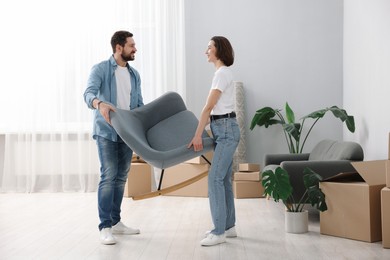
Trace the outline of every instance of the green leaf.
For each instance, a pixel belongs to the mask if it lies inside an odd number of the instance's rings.
[[[336,118],[341,118],[339,119],[343,122],[346,122],[347,127],[350,132],[354,133],[355,129],[354,117],[347,114],[346,110],[338,108],[337,106],[332,106],[330,109],[330,110]]]
[[[322,110],[318,110],[311,113],[303,117],[302,118],[302,119],[309,118],[315,119],[320,118],[322,118],[328,110],[326,109],[320,109]]]
[[[287,102],[286,103],[285,107],[287,122],[290,124],[295,123],[295,116],[293,111],[290,106],[289,106]]]
[[[289,176],[287,172],[283,169],[280,167],[276,167],[275,171],[269,170],[263,172],[262,175],[262,183],[265,190],[265,193],[269,195],[276,201],[282,200],[283,201],[287,201],[287,199],[291,196],[292,192],[292,187],[289,180]]]
[[[323,211],[327,210],[327,205],[325,201],[325,196],[321,189],[309,189],[308,192],[308,200],[312,206],[321,211]]]
[[[304,177],[303,175],[304,184],[307,190],[307,194],[309,203],[317,209],[321,211],[323,211],[327,210],[327,205],[325,201],[325,195],[321,190],[319,187],[319,183],[322,179],[322,176],[319,175],[309,168],[306,167],[304,170]]]
[[[332,107],[315,111],[303,117],[302,119],[309,118],[315,119],[320,118],[324,116],[326,112],[331,111],[333,115],[337,118],[338,118],[343,122],[345,122],[349,131],[353,133],[355,132],[355,126],[354,117],[347,114],[346,110],[340,108],[336,106],[332,106]]]
[[[293,123],[289,124],[285,124],[283,125],[283,129],[297,141],[299,141],[301,132],[300,130],[301,124],[299,123]]]
[[[305,187],[308,188],[312,187],[313,186],[318,186],[320,181],[322,180],[322,176],[318,174],[312,170],[310,168],[306,167],[303,172],[304,174],[303,178]]]
[[[347,128],[348,128],[350,132],[354,133],[355,131],[355,126],[354,117],[352,116],[348,116],[346,122]]]
[[[329,109],[333,114],[336,118],[341,118],[339,119],[343,122],[347,119],[348,115],[344,109],[341,109],[336,106],[333,106],[330,108]]]
[[[270,121],[275,117],[277,111],[270,107],[264,107],[264,108],[257,110],[251,121],[250,130],[254,130],[253,129],[256,125],[261,127],[262,126],[268,127],[270,125],[275,124],[274,121]]]
[[[276,124],[283,124],[282,121],[275,119],[271,119],[266,122],[264,124],[265,127],[268,128],[268,126]]]

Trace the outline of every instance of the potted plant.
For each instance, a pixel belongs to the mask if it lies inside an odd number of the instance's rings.
[[[277,203],[280,199],[286,207],[286,214],[285,219],[286,231],[290,233],[303,233],[308,231],[308,214],[307,210],[304,210],[304,205],[309,203],[317,209],[321,211],[327,210],[327,205],[325,201],[325,196],[319,187],[319,183],[322,179],[322,177],[309,168],[304,169],[303,181],[306,189],[299,201],[295,201],[292,195],[293,189],[291,185],[287,171],[280,167],[278,167],[274,170],[267,170],[262,173],[262,184],[265,190],[265,194],[271,196]],[[301,222],[289,222],[299,220]]]
[[[329,108],[321,109],[313,112],[301,118],[302,122],[300,123],[295,121],[295,114],[286,101],[285,108],[285,116],[281,113],[281,109],[274,109],[270,107],[264,107],[256,111],[256,112],[251,121],[250,130],[253,130],[256,125],[260,127],[264,126],[266,129],[271,125],[279,124],[282,125],[285,137],[290,153],[302,153],[306,141],[315,124],[329,111],[337,118],[346,123],[348,130],[353,133],[355,129],[354,117],[350,115],[343,109],[333,106]],[[301,138],[303,137],[303,133],[305,121],[310,118],[315,120],[311,125],[304,138],[301,144]]]

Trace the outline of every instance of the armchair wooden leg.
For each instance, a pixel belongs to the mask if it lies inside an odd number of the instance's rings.
[[[138,200],[150,198],[154,197],[168,193],[172,192],[189,185],[207,176],[208,174],[208,170],[194,177],[182,182],[166,188],[162,189],[149,193],[133,196],[133,200]]]

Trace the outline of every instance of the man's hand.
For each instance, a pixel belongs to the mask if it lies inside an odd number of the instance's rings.
[[[116,111],[114,107],[112,105],[102,102],[98,105],[98,109],[101,114],[107,123],[108,122],[111,126],[111,122],[110,117],[109,115],[110,111]]]

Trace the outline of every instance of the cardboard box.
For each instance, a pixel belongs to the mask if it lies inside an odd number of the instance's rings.
[[[328,206],[328,210],[320,213],[320,233],[323,234],[370,242],[380,241],[382,239],[381,224],[380,194],[382,189],[385,185],[385,160],[375,161],[353,162],[352,165],[358,171],[354,173],[341,173],[320,183],[320,187],[325,195],[326,202]]]
[[[261,179],[261,175],[259,171],[255,172],[235,172],[234,175],[234,180],[237,181],[260,181]]]
[[[199,156],[197,157],[196,157],[192,159],[186,161],[183,163],[196,164],[208,164],[206,160],[203,157]],[[210,151],[205,154],[204,155],[209,162],[211,163],[212,161],[213,155],[213,151]]]
[[[260,171],[260,166],[259,164],[245,163],[241,163],[240,162],[238,171],[241,172],[256,172]]]
[[[382,244],[384,248],[390,248],[390,188],[384,187],[381,191],[381,210],[382,230]]]
[[[233,188],[234,196],[236,199],[247,198],[259,198],[264,197],[264,187],[263,187],[261,182],[259,181],[233,181]]]
[[[133,197],[133,196],[151,192],[151,184],[152,168],[149,164],[145,163],[132,163],[130,169],[125,187],[124,196],[127,197]]]
[[[169,168],[165,169],[165,170],[162,182],[162,189],[169,187],[189,179],[209,170],[210,166],[207,164],[194,164],[182,163]],[[187,186],[165,195],[170,196],[179,196],[202,197],[208,197],[208,181],[207,176],[198,181],[191,184]]]

